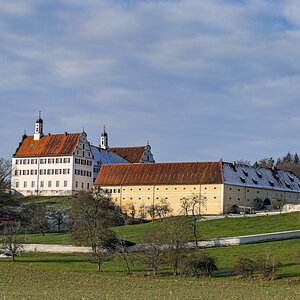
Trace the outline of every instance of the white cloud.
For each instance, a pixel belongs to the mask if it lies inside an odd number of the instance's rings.
[[[29,115],[41,108],[48,113],[48,126],[58,131],[74,131],[86,124],[90,131],[89,136],[96,137],[98,133],[97,124],[109,123],[114,133],[114,141],[130,145],[146,139],[157,140],[157,152],[166,151],[161,142],[175,146],[179,143],[177,135],[183,136],[187,145],[194,145],[179,153],[162,153],[160,158],[173,160],[199,160],[196,156],[201,154],[204,160],[223,158],[233,160],[230,145],[243,137],[251,142],[241,144],[234,155],[238,155],[238,151],[246,154],[238,156],[253,159],[250,155],[264,156],[249,150],[250,146],[262,153],[272,150],[277,135],[285,136],[297,133],[299,107],[298,103],[300,70],[298,1],[269,1],[265,0],[245,1],[206,0],[152,1],[65,0],[60,2],[0,1],[0,16],[5,15],[0,22],[0,100],[9,99],[15,103],[26,102],[23,108]],[[7,114],[0,123],[3,127],[11,114]],[[24,115],[18,122],[17,127],[23,126],[25,119]],[[127,130],[135,133],[134,137],[125,135]],[[9,102],[6,108],[7,112],[12,108]],[[1,132],[0,138],[5,140],[5,133]],[[201,135],[208,143],[204,146]]]

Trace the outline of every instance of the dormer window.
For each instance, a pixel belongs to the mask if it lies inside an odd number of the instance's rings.
[[[245,176],[248,176],[248,172],[244,169],[242,169],[243,172]]]
[[[294,182],[294,178],[289,174],[288,173],[289,179],[292,181],[290,182]]]
[[[286,186],[289,188],[291,188],[291,186],[289,182],[285,181]]]
[[[240,175],[240,179],[244,184],[246,182],[246,178],[245,178],[241,176]]]
[[[254,183],[255,184],[259,183],[258,182],[255,178],[252,178],[252,180]]]
[[[270,185],[274,187],[274,182],[270,180],[268,180]]]
[[[262,173],[260,171],[256,171],[257,174],[259,178],[262,178]]]

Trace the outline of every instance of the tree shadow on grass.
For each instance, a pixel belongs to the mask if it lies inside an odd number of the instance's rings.
[[[233,268],[220,268],[214,273],[215,275],[215,277],[230,277],[238,275],[234,272]]]

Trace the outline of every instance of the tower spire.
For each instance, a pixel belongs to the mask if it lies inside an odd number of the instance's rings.
[[[107,149],[108,147],[108,133],[107,135],[105,128],[106,130],[106,127],[104,123],[103,133],[101,135],[101,141],[100,148],[103,149]]]
[[[38,119],[36,120],[35,127],[34,140],[38,140],[44,135],[43,132],[43,121],[41,117],[41,110],[39,110]]]

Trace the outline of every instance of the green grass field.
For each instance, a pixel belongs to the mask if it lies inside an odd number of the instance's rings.
[[[84,256],[72,254],[22,253],[13,264],[7,259],[0,260],[0,299],[21,299],[25,298],[44,299],[91,299],[99,298],[104,299],[143,299],[147,298],[160,299],[242,299],[300,299],[300,265],[295,264],[294,254],[299,246],[299,240],[289,240],[262,244],[238,246],[223,248],[216,248],[205,250],[218,258],[218,270],[215,278],[207,279],[174,278],[170,276],[164,276],[155,278],[141,275],[150,273],[152,271],[137,263],[133,267],[134,275],[129,277],[124,275],[125,269],[124,263],[118,259],[104,263],[101,275],[97,274],[95,265],[85,261]],[[236,279],[233,269],[234,262],[242,254],[253,258],[265,252],[270,250],[272,255],[282,261],[283,266],[278,273],[282,279],[269,282],[246,279]],[[166,266],[161,266],[159,274],[168,275],[172,271]]]
[[[17,199],[23,204],[42,204],[46,206],[50,206],[63,205],[70,206],[71,197],[67,196],[17,196],[16,199]]]
[[[295,213],[257,217],[229,218],[198,222],[198,226],[200,238],[204,239],[236,236],[266,233],[281,231],[295,230],[300,229],[300,222],[299,224],[300,212]],[[158,228],[162,222],[158,220],[156,221],[143,224],[122,226],[112,228],[120,238],[135,242],[139,242],[140,238],[151,228]],[[27,234],[27,243],[62,244],[71,244],[70,235],[63,233],[46,233],[45,236],[38,234]]]

